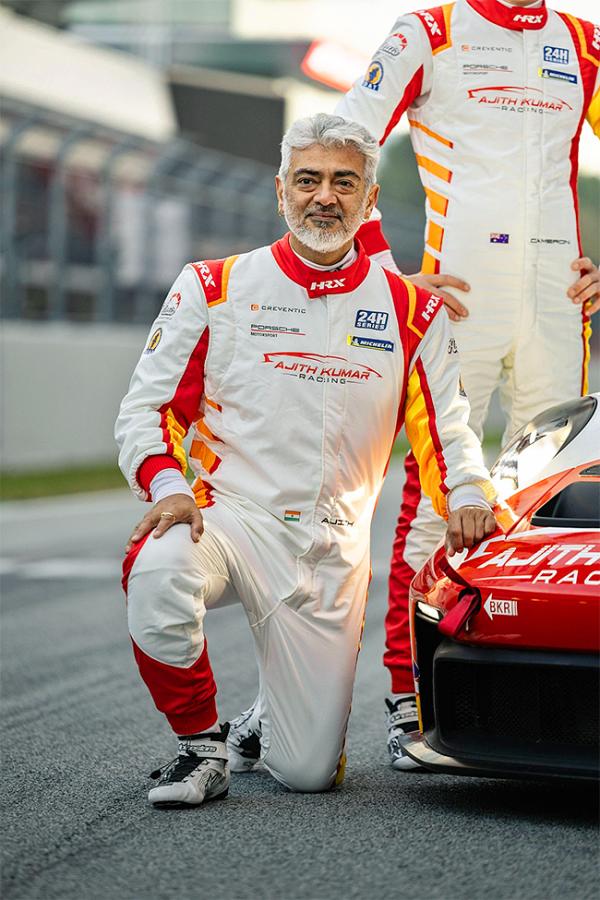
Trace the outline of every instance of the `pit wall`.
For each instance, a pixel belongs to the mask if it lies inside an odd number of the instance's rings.
[[[64,324],[5,322],[0,326],[0,420],[0,468],[6,471],[61,468],[70,465],[106,464],[116,461],[117,451],[113,436],[113,429],[120,402],[127,390],[131,375],[147,339],[148,330],[145,326]],[[503,425],[498,400],[493,398],[485,432],[500,435]],[[599,349],[595,341],[590,368],[590,390],[600,391]]]
[[[120,402],[127,389],[131,375],[145,342],[148,329],[140,326],[96,325],[3,322],[0,330],[1,428],[0,446],[1,464],[3,470],[50,469],[115,461],[117,453],[113,435],[113,428]]]

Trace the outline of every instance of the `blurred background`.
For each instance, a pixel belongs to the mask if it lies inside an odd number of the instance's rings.
[[[399,14],[415,7],[407,0],[163,0],[5,0],[0,13],[0,77],[2,164],[2,206],[0,225],[0,265],[2,312],[2,461],[4,496],[26,496],[30,492],[117,484],[112,425],[148,328],[178,271],[189,260],[222,256],[274,241],[283,231],[272,197],[282,131],[298,116],[333,108],[341,91],[363,72],[370,55]],[[418,271],[423,241],[423,195],[404,124],[385,147],[380,175],[386,232],[402,270]],[[587,125],[584,130],[579,184],[584,250],[596,260],[600,258],[600,153]],[[559,7],[593,19],[594,0],[566,0]],[[598,344],[595,340],[593,368],[597,373]]]

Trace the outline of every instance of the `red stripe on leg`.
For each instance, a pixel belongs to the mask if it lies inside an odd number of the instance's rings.
[[[208,656],[206,641],[201,655],[193,665],[187,668],[175,667],[151,658],[144,653],[132,639],[134,654],[141,676],[148,688],[158,710],[164,713],[176,734],[191,734],[205,731],[213,725],[217,718],[217,710],[215,700],[217,690]],[[150,536],[150,532],[134,545],[125,558],[123,565],[123,589],[127,593],[129,578],[134,564],[143,546]]]
[[[161,662],[146,655],[132,639],[134,654],[141,676],[149,690],[158,710],[165,715],[176,734],[193,734],[205,731],[215,723],[217,716],[215,697],[217,690],[208,656],[206,642],[202,653],[197,661],[188,668],[175,667]]]
[[[135,543],[125,557],[123,562],[122,571],[122,586],[125,593],[127,594],[128,582],[133,566],[142,548],[152,532],[150,531],[139,541]]]
[[[386,649],[383,660],[390,672],[392,693],[414,692],[408,607],[408,593],[410,584],[415,573],[405,560],[404,555],[407,537],[416,514],[421,495],[418,464],[413,454],[408,452],[405,462],[406,479],[403,491],[402,503],[394,540],[389,581],[389,603],[385,621]]]

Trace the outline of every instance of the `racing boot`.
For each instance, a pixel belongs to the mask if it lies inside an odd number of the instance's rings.
[[[421,769],[419,765],[406,754],[400,742],[400,736],[419,729],[416,694],[399,694],[385,699],[387,710],[386,719],[388,731],[387,745],[392,767],[399,770]]]
[[[211,800],[224,799],[228,793],[230,776],[226,743],[229,727],[227,723],[217,731],[179,737],[178,756],[165,766],[150,774],[151,778],[160,779],[158,785],[149,791],[148,799],[156,808],[184,808],[198,805]]]
[[[261,728],[257,710],[258,698],[253,705],[229,723],[230,727],[227,743],[231,771],[236,773],[252,771],[260,759],[261,749]]]

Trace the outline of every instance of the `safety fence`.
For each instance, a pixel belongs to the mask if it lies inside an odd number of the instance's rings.
[[[204,258],[217,258],[272,242],[282,234],[284,224],[276,213],[272,167],[204,148],[182,138],[160,145],[108,130],[93,123],[75,123],[31,109],[27,113],[5,106],[2,139],[2,211],[0,219],[1,307],[4,318],[50,321],[143,323],[152,319],[172,281],[186,261]],[[413,208],[385,210],[386,232],[401,263],[407,272],[417,270],[423,240],[420,219]]]

